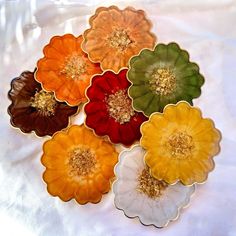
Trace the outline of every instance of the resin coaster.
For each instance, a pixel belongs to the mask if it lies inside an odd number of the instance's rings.
[[[103,194],[108,192],[110,189],[110,182],[114,176],[114,167],[117,162],[118,153],[116,151],[113,145],[101,138],[94,135],[92,131],[83,126],[73,125],[66,131],[61,131],[56,134],[49,140],[44,143],[43,148],[43,155],[41,159],[42,164],[46,167],[43,178],[47,185],[48,192],[53,196],[57,196],[64,201],[68,201],[74,198],[79,204],[85,204],[89,202],[94,203],[98,203],[101,199]]]
[[[139,146],[134,146],[132,149],[122,152],[119,157],[119,161],[115,168],[116,180],[113,185],[113,191],[115,195],[115,204],[118,209],[123,210],[125,215],[131,218],[138,217],[141,223],[145,225],[153,225],[157,227],[165,227],[169,222],[178,218],[180,209],[188,204],[191,196],[195,190],[195,186],[188,187],[178,183],[173,185],[169,185],[165,182],[156,180],[150,175],[148,167],[145,165],[144,160],[145,151]]]
[[[200,109],[191,106],[186,102],[180,102],[175,105],[167,105],[162,113],[154,113],[150,116],[149,121],[145,122],[141,127],[142,137],[140,143],[143,148],[146,149],[145,162],[150,167],[152,176],[160,180],[163,180],[170,184],[173,184],[180,180],[185,185],[191,185],[195,183],[201,183],[205,182],[208,176],[208,173],[214,169],[214,164],[213,157],[218,154],[220,150],[220,146],[219,144],[221,137],[220,131],[215,128],[213,121],[207,118],[203,118]]]
[[[85,91],[90,83],[90,80],[93,75],[98,74],[102,72],[99,64],[92,63],[87,56],[87,54],[83,52],[81,48],[81,44],[83,39],[82,36],[76,37],[71,34],[66,34],[62,36],[56,36],[52,37],[48,45],[43,48],[44,57],[39,60],[37,64],[36,80],[40,82],[45,90],[54,92],[56,98],[60,101],[64,101],[73,106],[78,105],[86,101]]]
[[[106,71],[104,74],[95,76],[92,80],[91,85],[87,90],[88,103],[85,106],[84,110],[86,114],[86,119],[85,123],[88,127],[93,129],[97,135],[102,136],[107,135],[113,143],[120,143],[124,145],[128,146],[139,140],[141,136],[140,129],[140,125],[148,119],[141,113],[134,111],[131,100],[127,93],[128,87],[130,86],[130,82],[127,80],[126,75],[127,70],[125,69],[116,74],[111,71]]]
[[[128,74],[128,78],[132,84],[129,90],[129,94],[133,100],[133,105],[136,110],[144,112],[145,115],[149,116],[154,112],[162,112],[165,106],[172,103],[174,104],[181,100],[184,100],[192,104],[192,99],[200,96],[201,92],[201,87],[205,81],[199,70],[199,66],[195,63],[189,61],[189,56],[188,52],[180,48],[178,44],[174,43],[169,44],[158,44],[153,51],[146,49],[142,50],[138,56],[134,56],[130,61],[130,65]]]
[[[100,62],[103,70],[110,69],[117,73],[122,68],[128,66],[128,62],[131,57],[139,53],[141,49],[146,48],[152,49],[154,47],[156,40],[156,36],[150,32],[151,26],[151,22],[146,17],[144,11],[140,10],[136,10],[132,7],[128,7],[122,10],[115,6],[107,7],[101,7],[97,9],[95,15],[92,16],[89,21],[91,28],[85,31],[83,35],[84,37],[84,41],[82,45],[83,50],[87,53],[92,61],[96,62]]]
[[[55,132],[67,127],[69,124],[69,117],[77,113],[78,107],[70,107],[65,103],[56,101],[53,93],[44,91],[41,86],[34,78],[34,72],[25,71],[18,77],[12,80],[11,84],[11,88],[9,92],[8,91],[8,96],[12,103],[8,108],[8,112],[11,118],[11,123],[13,127],[19,128],[22,132],[27,133],[34,131],[37,135],[41,137],[47,135],[53,135]]]

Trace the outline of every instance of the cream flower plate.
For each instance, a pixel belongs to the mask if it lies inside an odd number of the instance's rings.
[[[194,185],[190,187],[178,183],[173,185],[168,185],[151,177],[144,162],[145,151],[138,145],[132,148],[132,149],[122,152],[119,157],[119,161],[115,168],[116,180],[113,185],[113,189],[115,196],[115,205],[118,209],[122,210],[127,217],[131,218],[138,217],[141,223],[145,225],[153,225],[157,227],[164,227],[171,221],[178,219],[180,209],[184,207],[189,203],[191,195],[194,193],[195,187]]]

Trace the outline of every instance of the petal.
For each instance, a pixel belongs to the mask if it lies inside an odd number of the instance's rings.
[[[150,93],[146,94],[145,95],[134,99],[133,102],[134,107],[136,110],[140,110],[144,111],[145,114],[149,116],[151,113],[150,114],[150,110],[148,110],[149,107],[149,105],[152,101],[154,99],[154,95]],[[156,109],[153,109],[152,112],[156,111]],[[146,112],[147,110],[149,111],[148,113]]]
[[[96,187],[101,193],[105,193],[109,191],[110,187],[110,182],[105,178],[104,177],[104,176],[100,173],[96,175],[94,179],[94,184]]]
[[[137,59],[135,60],[131,60],[130,63],[131,68],[135,71],[135,81],[138,76],[139,73],[140,77],[139,79],[143,79],[143,80],[147,81],[147,79],[145,77],[141,76],[147,72],[147,67],[150,65],[146,62],[145,58],[137,57]],[[143,51],[142,49],[142,54],[145,54],[145,52],[149,52],[151,50],[145,49]],[[133,79],[131,78],[130,78],[131,80]]]
[[[49,135],[53,135],[53,133],[51,131],[49,126],[50,124],[48,117],[44,116],[37,115],[39,116],[35,116],[35,123],[34,127],[35,133],[39,136],[44,136],[48,134]]]
[[[58,60],[54,59],[45,58],[38,60],[37,67],[40,69],[38,70],[47,71],[57,71],[61,70],[61,69],[63,65],[63,61]]]
[[[187,51],[181,49],[179,53],[179,56],[175,62],[174,66],[175,64],[175,67],[179,68],[177,67],[182,67],[189,63],[189,55]]]
[[[113,92],[112,93],[120,89],[119,82],[119,77],[118,79],[117,75],[113,74],[113,72],[109,73],[111,74],[107,73],[104,77],[106,79],[104,79],[106,82],[107,87],[109,87],[109,91]],[[128,87],[127,85],[126,87]]]
[[[96,61],[102,57],[102,51],[108,52],[108,51],[105,47],[106,38],[107,36],[105,30],[98,28],[94,28],[96,29],[93,29],[86,34],[86,40],[84,44],[82,45],[84,46],[86,51],[89,53],[90,57],[92,57]],[[102,35],[99,37],[97,37],[97,35]],[[94,57],[95,55],[95,59]]]
[[[161,108],[160,102],[160,98],[159,95],[154,95],[153,99],[152,99],[147,108],[145,111],[145,114],[151,114],[156,111],[159,111]]]
[[[49,45],[50,45],[54,48],[59,52],[64,55],[67,55],[67,53],[66,49],[63,44],[62,37],[63,36],[54,36],[50,41]]]
[[[148,93],[150,93],[150,89],[146,86],[134,85],[132,85],[129,90],[129,94],[133,99],[146,95]]]
[[[61,86],[63,86],[66,80],[67,79],[63,76],[59,76],[56,71],[46,71],[39,69],[36,73],[36,79],[41,82],[42,82],[44,88],[49,91],[54,91],[58,90]]]
[[[184,185],[189,185],[194,183],[195,181],[195,179],[193,171],[192,165],[190,161],[180,161],[179,164],[179,178]]]
[[[127,75],[129,80],[134,84],[132,85],[140,86],[140,89],[145,86],[147,82],[147,78],[145,76],[145,72],[138,71],[135,69],[131,67],[129,70]]]
[[[85,130],[81,127],[76,126],[72,126],[68,131],[68,136],[69,136],[68,138],[75,144],[73,145],[78,145],[84,143],[84,134]]]
[[[171,122],[176,122],[176,120],[178,120],[177,116],[177,112],[178,112],[176,108],[175,110],[175,107],[171,105],[165,107],[163,115],[164,115],[164,118]]]
[[[74,192],[76,188],[75,184],[68,182],[63,186],[65,187],[61,189],[60,197],[63,201],[67,201],[71,200],[74,196]]]
[[[109,15],[107,19],[110,20],[110,25],[114,27],[123,27],[125,26],[123,16],[123,11],[120,11],[120,10],[116,8],[111,8],[113,9],[109,9],[108,14],[109,12]]]
[[[88,88],[87,91],[87,96],[90,100],[91,101],[102,101],[102,103],[105,99],[105,93],[99,86],[95,86],[97,85],[93,83],[93,85]]]
[[[167,223],[169,219],[168,220],[168,216],[163,209],[163,207],[160,202],[157,202],[154,208],[156,209],[153,212],[154,216],[153,214],[153,221],[157,227],[164,227]],[[163,205],[165,206],[164,203]]]
[[[103,110],[98,111],[100,112],[94,113],[90,113],[86,118],[86,125],[91,128],[95,129],[96,133],[97,131],[99,136],[100,135],[99,131],[104,132],[103,128],[106,128],[106,126],[103,127],[99,129],[98,125],[102,124],[106,125],[103,122],[108,120],[108,116],[107,111]]]
[[[167,45],[167,56],[168,60],[172,61],[173,63],[174,66],[176,60],[178,59],[180,51],[180,47],[175,43],[171,43]]]
[[[63,177],[65,173],[63,170],[47,169],[46,170],[43,174],[43,180],[47,183],[53,182],[54,181],[58,179]],[[45,163],[42,164],[45,165]]]
[[[122,195],[131,194],[132,192],[136,192],[137,190],[137,182],[133,180],[133,181],[129,179],[125,179],[125,177],[122,179],[120,179],[115,182],[115,195]]]
[[[97,189],[93,182],[94,181],[88,181],[88,198],[90,202],[95,203],[99,202],[101,200],[102,196],[102,195]]]
[[[48,191],[51,195],[56,196],[63,197],[63,190],[67,184],[67,181],[65,181],[63,176],[59,178],[49,183],[48,182],[47,189]]]
[[[111,26],[111,24],[107,24],[111,19],[110,12],[106,11],[100,11],[98,14],[97,11],[95,15],[96,17],[90,22],[93,29],[94,28],[102,28],[107,29],[105,30],[109,32],[111,29],[112,24]],[[116,14],[116,11],[115,12]]]
[[[92,114],[96,113],[95,114],[99,112],[100,111],[106,111],[107,109],[107,108],[104,102],[98,100],[96,101],[90,101],[90,102],[86,104],[85,109],[84,109],[86,114],[88,115]]]
[[[207,134],[207,133],[211,134],[215,129],[213,121],[209,119],[202,119],[198,124],[194,130],[193,133],[194,137],[198,137],[199,135],[203,135],[204,133]]]
[[[137,185],[136,180],[137,182],[137,178],[139,174],[142,170],[138,170],[140,169],[143,169],[143,167],[141,168],[137,168],[137,169],[133,167],[133,166],[129,164],[131,163],[126,163],[125,165],[124,163],[121,169],[120,167],[120,171],[118,177],[119,177],[119,181],[122,181],[129,186],[130,185],[132,186]]]
[[[53,59],[55,59],[63,62],[65,57],[62,53],[55,48],[50,45],[46,45],[43,50],[43,52],[46,58]]]
[[[166,181],[166,182],[170,180],[171,181],[173,181],[173,175],[171,171],[172,170],[171,166],[174,164],[167,158],[163,158],[157,157],[154,159],[153,160],[153,166],[152,166],[148,163],[146,159],[145,158],[146,162],[150,168],[151,172],[151,175],[157,179]],[[174,179],[174,182],[167,182],[170,183],[174,183],[175,181]]]
[[[71,54],[76,51],[76,38],[71,34],[65,34],[67,35],[63,35],[62,38],[62,42],[64,49],[64,50],[68,55]]]
[[[188,86],[185,86],[185,90],[187,94],[191,96],[192,98],[196,98],[200,96],[201,94],[201,89],[198,87],[190,85],[186,85]]]
[[[156,130],[156,127],[150,122],[146,122],[148,123],[144,123],[141,128],[142,134],[143,134],[141,138],[141,145],[146,149],[147,149],[151,148],[155,146],[159,143],[159,139],[160,135],[159,134]]]
[[[126,89],[127,91],[127,88],[132,84],[128,81],[127,76],[127,74],[128,70],[126,69],[122,69],[124,70],[121,70],[117,76],[118,76],[117,82],[118,80],[121,89]]]
[[[88,53],[89,51],[89,55],[92,61],[96,62],[100,62],[102,67],[104,68],[102,69],[107,69],[107,65],[105,64],[106,60],[105,59],[109,57],[111,55],[111,51],[110,53],[109,48],[106,48],[103,44],[99,47],[93,48],[93,46],[88,45],[87,48]]]
[[[154,52],[158,58],[158,60],[163,62],[167,61],[168,51],[167,46],[164,44],[160,43],[159,45],[158,43],[154,50]]]
[[[89,200],[88,191],[88,187],[86,185],[78,184],[77,188],[74,193],[74,194],[76,201],[80,204],[86,204]]]
[[[211,159],[206,160],[206,159],[204,160],[199,160],[195,162],[194,163],[194,168],[197,170],[202,171],[206,173],[207,173],[213,170],[215,165],[214,166],[214,161]]]
[[[109,179],[114,176],[114,171],[113,170],[114,166],[107,165],[103,165],[101,168],[101,172],[104,177],[104,178]]]
[[[202,118],[202,115],[200,109],[194,108],[190,110],[191,123],[190,121],[189,124],[189,129],[193,130],[197,129],[199,122],[201,122]]]
[[[110,125],[109,136],[112,142],[115,143],[119,143],[121,139],[120,126],[121,125],[114,120],[115,119],[110,119],[109,123]]]
[[[48,168],[51,169],[63,170],[65,168],[66,162],[64,156],[60,154],[58,155],[54,155],[56,154],[50,155],[52,156],[46,155],[44,154],[41,159],[42,164]]]
[[[56,141],[51,139],[51,140],[45,142],[43,146],[44,155],[45,154],[49,156],[53,156],[56,155],[54,156],[64,155],[62,156],[66,155],[66,150],[64,149],[64,145],[62,145]]]
[[[109,133],[109,129],[111,129],[109,120],[108,116],[103,116],[103,119],[100,119],[98,124],[97,122],[95,129],[96,131],[96,134],[100,135],[98,136],[103,136],[108,134]]]
[[[168,169],[163,176],[163,178],[167,183],[172,184],[178,181],[179,179],[179,167],[178,162],[180,161],[176,160],[170,160],[169,162]],[[162,165],[164,165],[163,162]]]
[[[70,86],[68,86],[68,94],[67,98],[71,100],[75,103],[79,100],[84,101],[85,99],[85,90],[87,87],[88,86],[87,83],[81,83],[81,81],[77,80],[74,80],[70,81]]]
[[[123,193],[119,194],[119,193],[115,195],[115,204],[121,209],[126,209],[130,206],[133,201],[134,194],[133,193],[132,188],[131,190],[126,192],[122,194]]]
[[[142,114],[138,114],[136,115],[131,118],[130,124],[133,134],[134,132],[135,140],[140,140],[141,136],[140,127],[143,122],[146,121],[146,116],[145,118]]]
[[[188,63],[178,67],[177,72],[178,77],[181,77],[181,80],[183,80],[187,79],[193,75],[200,75],[199,72],[199,67],[196,63],[188,62]]]
[[[130,124],[128,123],[126,123],[120,126],[120,131],[121,143],[123,143],[123,144],[128,146],[132,144],[135,140],[135,135],[132,129]]]
[[[144,51],[143,49],[139,55],[141,61],[147,65],[147,67],[145,70],[146,73],[147,71],[147,68],[150,68],[148,66],[153,64],[155,63],[157,59],[155,54],[153,53],[154,52],[148,49],[144,49]],[[138,62],[137,60],[136,64]]]
[[[59,132],[61,133],[56,133],[58,134],[54,135],[53,140],[53,142],[55,142],[60,145],[61,149],[60,147],[60,150],[63,150],[64,148],[65,152],[71,149],[74,145],[73,141],[70,138],[65,132]]]
[[[132,29],[134,34],[137,35],[135,34],[143,35],[145,37],[147,32],[148,34],[151,28],[151,23],[146,19],[141,19],[143,18],[139,16],[137,17],[138,16],[134,17],[137,18],[132,22],[130,23],[133,24],[133,28]],[[154,42],[154,39],[153,40]]]
[[[190,105],[188,103],[184,102],[181,102],[177,104],[176,109],[176,119],[181,121],[182,122],[186,122],[184,121],[189,120],[189,115],[192,113],[190,113],[192,109]]]
[[[188,86],[199,87],[203,85],[204,81],[204,77],[202,75],[198,74],[192,74],[192,75],[184,77],[183,83]]]

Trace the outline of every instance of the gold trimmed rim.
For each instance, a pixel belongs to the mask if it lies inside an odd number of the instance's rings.
[[[133,219],[138,218],[138,219],[142,225],[147,226],[154,226],[154,227],[159,229],[167,227],[169,223],[170,223],[179,219],[181,211],[181,210],[186,208],[189,207],[191,199],[192,199],[195,194],[196,190],[196,184],[195,184],[186,187],[193,187],[193,189],[189,196],[189,198],[186,204],[185,203],[178,207],[177,210],[177,215],[175,218],[171,219],[168,220],[164,226],[159,227],[154,224],[145,224],[143,223],[138,215],[131,217],[126,214],[124,209],[118,207],[115,202],[115,198],[114,197],[113,203],[116,209],[121,210],[126,217],[130,219]],[[118,161],[114,167],[115,180],[113,182],[111,187],[114,194],[115,195],[114,189],[114,185],[118,182],[117,173],[117,171],[121,162],[125,157],[125,153],[128,153],[137,147],[140,147],[145,150],[142,146],[138,144],[134,144],[129,150],[125,150],[119,153],[118,160]],[[144,165],[145,164],[146,166],[146,164],[143,158]],[[175,184],[179,182],[177,180],[177,182]],[[145,156],[144,157],[145,159]]]
[[[213,171],[215,168],[215,162],[213,158],[218,155],[221,151],[221,147],[222,146],[218,145],[219,148],[216,154],[214,155],[210,155],[210,159],[212,160],[213,164],[213,168],[207,172],[205,179],[201,182],[198,182],[196,181],[191,184],[185,184],[179,179],[178,179],[173,183],[169,183],[166,181],[162,179],[158,179],[158,180],[167,182],[170,185],[174,185],[178,182],[180,182],[185,186],[192,186],[196,184],[205,184],[208,178],[209,173]],[[140,143],[143,136],[142,127],[143,125],[149,122],[152,116],[157,114],[162,115],[167,108],[168,106],[176,107],[181,103],[185,103],[189,105],[191,107],[198,110],[200,112],[202,119],[202,113],[201,108],[190,105],[188,102],[184,101],[180,101],[175,104],[169,104],[164,107],[163,112],[163,113],[159,112],[155,112],[151,114],[148,120],[142,123],[140,127],[141,136]],[[209,118],[203,118],[210,120],[214,128],[215,129],[216,129],[220,137],[219,138],[219,143],[221,142],[222,138],[222,134],[220,130],[215,127],[215,124],[213,120]],[[153,177],[152,172],[150,165],[147,164],[145,160],[146,160],[146,156],[148,151],[145,152],[144,158],[145,164],[150,168],[150,172]],[[145,148],[142,149],[146,150]]]
[[[141,10],[142,9],[137,10],[133,7],[130,6],[126,7],[122,10],[117,7],[118,6],[112,5],[108,7],[106,7],[102,6],[97,8],[94,15],[93,15],[89,18],[89,22],[90,28],[84,31],[84,32],[82,35],[83,39],[81,43],[81,47],[82,51],[86,53],[90,61],[94,63],[100,63],[100,69],[101,67],[102,71],[106,71],[109,70],[114,72],[114,73],[118,73],[124,68],[129,68],[130,66],[130,64],[129,63],[131,58],[135,56],[138,56],[142,50],[147,49],[151,50],[149,49],[151,48],[143,48],[138,54],[131,56],[131,57],[128,61],[128,63],[127,67],[122,67],[116,72],[114,70],[110,69],[104,69],[101,62],[92,60],[89,55],[84,48],[84,45],[86,41],[86,37],[88,33],[92,30],[92,21],[97,17],[100,12],[104,11],[108,11],[114,9],[120,12],[122,12],[126,10],[130,10],[134,12],[139,12],[144,15],[145,18],[149,24],[151,29],[153,28],[153,24],[151,20],[149,20],[145,11]],[[158,41],[158,37],[154,34],[155,33],[149,32],[154,39],[156,43]],[[155,42],[152,49],[154,50],[154,49],[156,45]]]

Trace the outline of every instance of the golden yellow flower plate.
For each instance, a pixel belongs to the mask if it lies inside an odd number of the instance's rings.
[[[110,188],[110,182],[114,176],[114,167],[117,162],[118,153],[116,151],[113,145],[106,141],[102,138],[95,136],[95,134],[84,126],[73,125],[67,130],[58,132],[49,140],[44,143],[43,148],[43,154],[41,160],[42,164],[46,167],[46,169],[43,175],[43,179],[46,183],[48,192],[53,196],[58,196],[62,201],[67,201],[74,199],[80,204],[85,204],[89,202],[94,203],[98,203],[101,199],[103,194],[108,192]]]
[[[205,182],[208,176],[208,173],[214,169],[214,164],[213,157],[219,153],[220,147],[221,134],[219,130],[215,128],[214,122],[211,119],[203,118],[200,109],[192,106],[188,102],[181,101],[175,105],[171,104],[165,107],[163,113],[156,112],[151,115],[148,121],[143,123],[141,127],[142,138],[141,139],[141,145],[147,152],[145,156],[145,162],[150,168],[152,176],[159,180],[163,180],[170,184],[173,184],[180,181],[185,185],[191,185],[195,183],[201,183]]]

